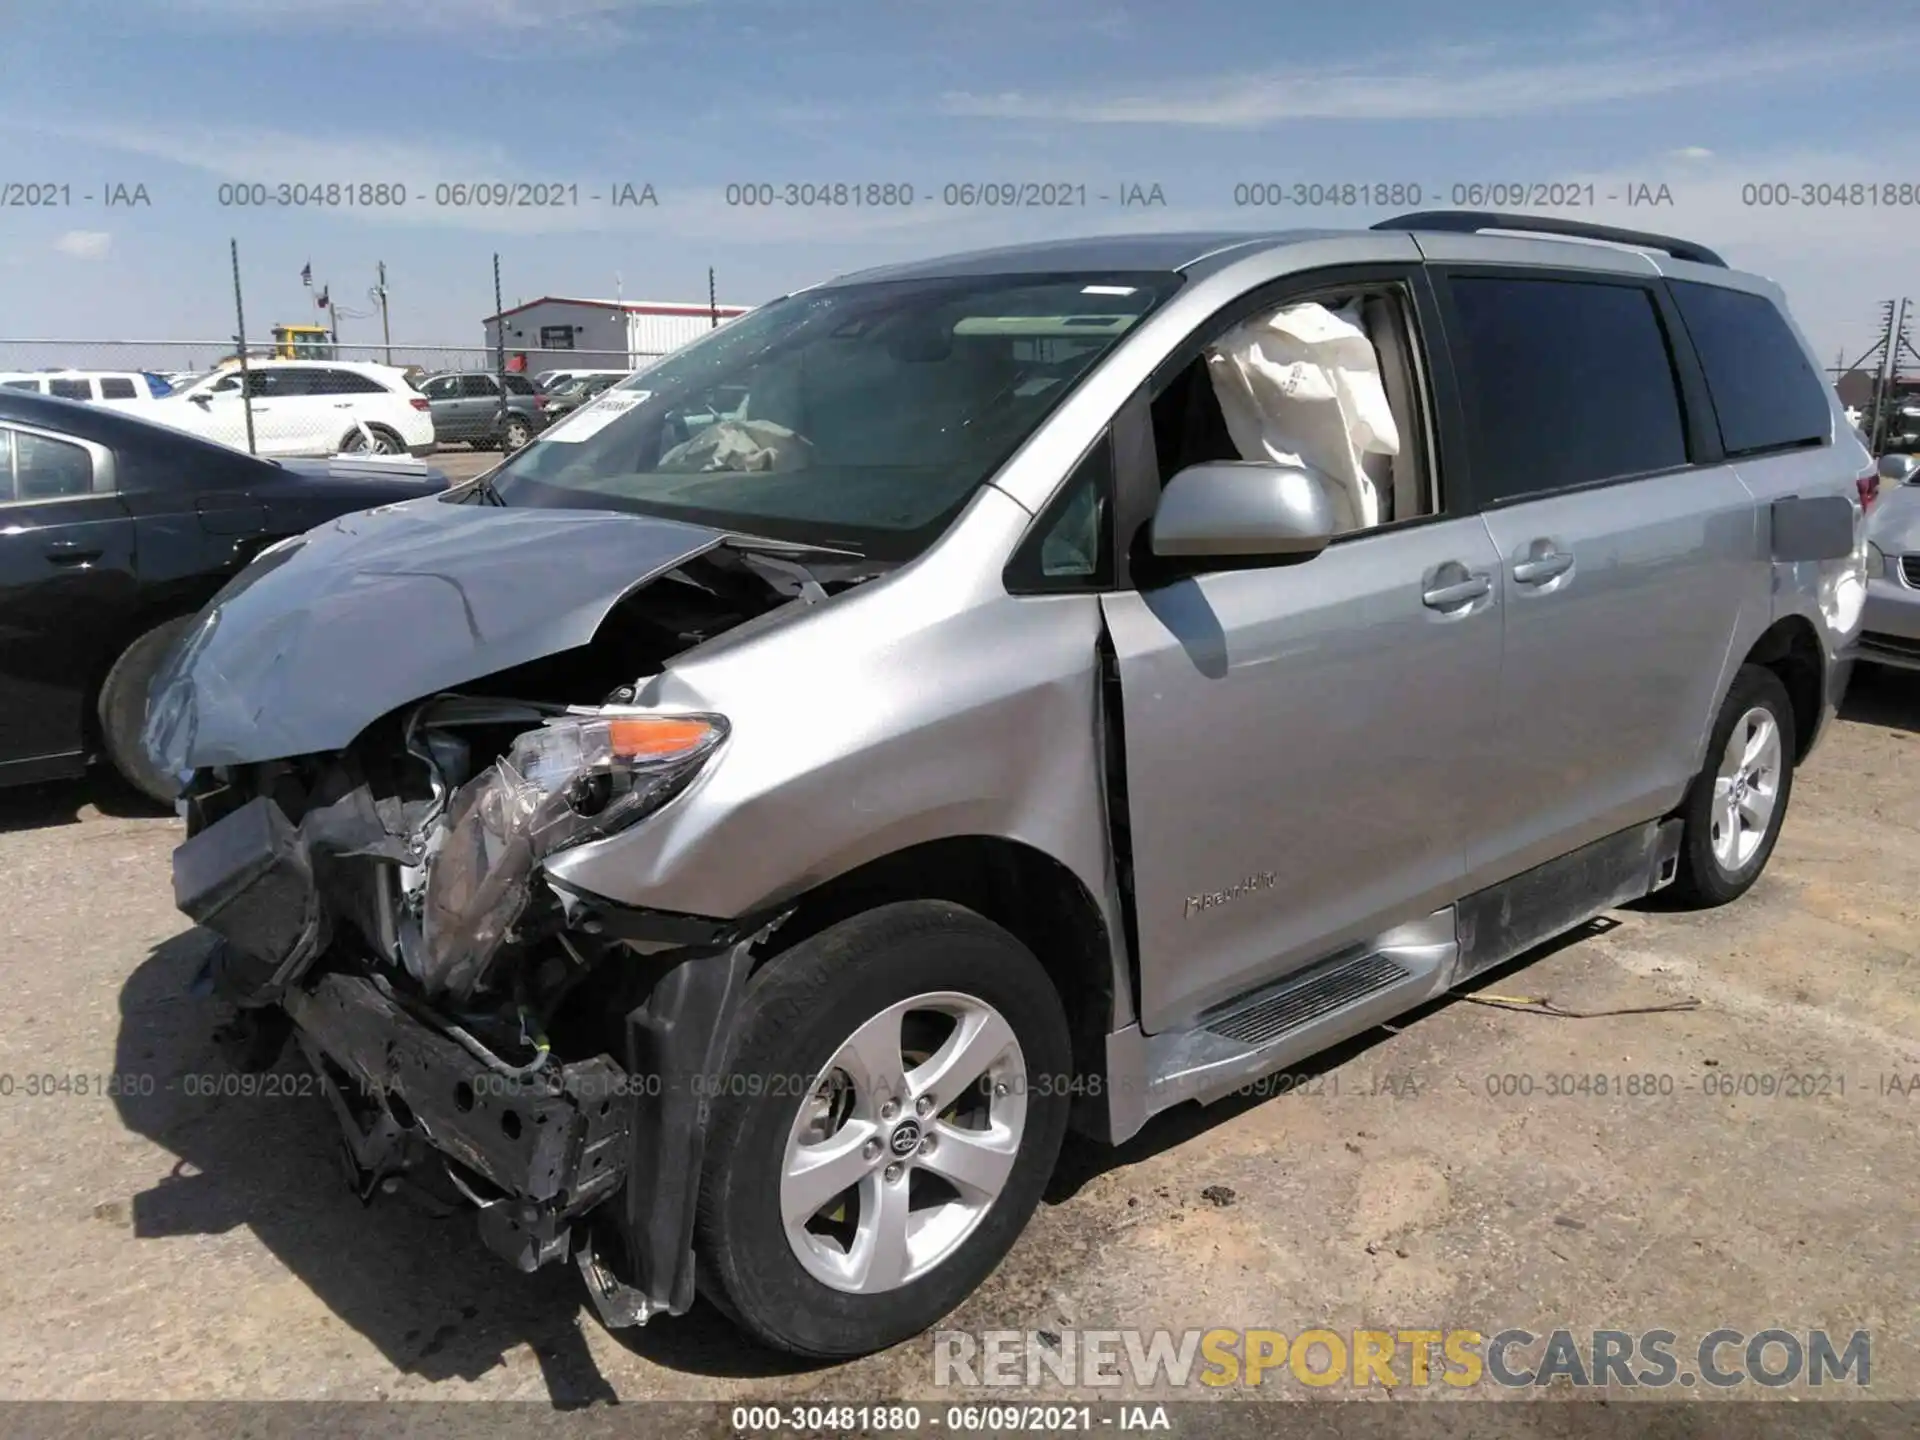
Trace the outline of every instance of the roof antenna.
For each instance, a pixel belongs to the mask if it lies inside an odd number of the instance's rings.
[[[621,273],[617,271],[615,276],[616,284],[616,304],[623,303],[623,283]]]

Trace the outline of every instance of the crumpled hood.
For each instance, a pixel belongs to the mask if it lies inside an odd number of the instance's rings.
[[[343,749],[373,720],[417,698],[584,644],[623,595],[724,542],[722,531],[622,513],[555,509],[514,509],[429,498],[347,515],[261,556],[211,600],[160,673],[152,689],[144,738],[150,758],[168,773]]]

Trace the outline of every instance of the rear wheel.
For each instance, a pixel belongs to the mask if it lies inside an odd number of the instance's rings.
[[[772,960],[752,981],[712,1113],[697,1235],[703,1290],[745,1329],[772,1346],[814,1357],[862,1355],[917,1335],[957,1306],[999,1265],[1028,1220],[1053,1169],[1066,1126],[1072,1050],[1061,1000],[1036,958],[1010,934],[971,912],[942,902],[882,906],[831,927]]]
[[[141,741],[149,693],[156,674],[177,640],[193,621],[191,616],[182,616],[157,625],[132,642],[109,671],[98,698],[97,710],[104,748],[115,770],[141,793],[159,804],[171,804],[180,790],[177,781],[152,764]]]
[[[509,417],[502,429],[498,448],[504,453],[510,454],[525,446],[532,437],[531,425],[523,418],[515,415]]]
[[[1711,735],[1705,766],[1692,785],[1681,813],[1684,825],[1679,871],[1673,890],[1675,900],[1703,907],[1725,904],[1745,893],[1763,872],[1777,841],[1791,795],[1796,738],[1793,707],[1783,682],[1770,669],[1746,664],[1737,674]]]
[[[339,448],[341,453],[389,455],[403,453],[406,447],[398,435],[382,426],[368,426],[365,434],[358,426],[343,440]],[[368,438],[369,432],[372,438],[370,444]]]

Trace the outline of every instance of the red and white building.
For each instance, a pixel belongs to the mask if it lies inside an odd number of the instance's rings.
[[[544,296],[488,317],[484,323],[489,356],[503,337],[508,367],[531,375],[554,369],[636,370],[751,309],[739,305],[586,299]]]

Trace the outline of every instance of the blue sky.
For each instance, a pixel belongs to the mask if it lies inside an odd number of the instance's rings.
[[[847,268],[1009,240],[1131,228],[1365,225],[1396,207],[1238,209],[1238,183],[1415,182],[1440,206],[1451,184],[1484,181],[1593,183],[1599,219],[1690,235],[1783,282],[1824,359],[1869,344],[1880,300],[1919,288],[1920,208],[1763,208],[1743,203],[1743,185],[1894,181],[1920,191],[1920,139],[1885,118],[1920,57],[1908,3],[1738,3],[1555,7],[1501,0],[1301,6],[1238,0],[956,0],[11,0],[0,66],[0,181],[66,183],[71,205],[0,209],[0,337],[211,338],[232,333],[228,238],[239,239],[250,331],[316,314],[298,276],[306,261],[344,303],[365,310],[376,261],[386,261],[396,342],[477,344],[491,303],[491,254],[501,253],[505,301],[564,293],[664,299],[703,299],[710,264],[724,301],[754,303]],[[222,208],[221,184],[404,183],[409,203],[388,211]],[[742,208],[725,203],[729,182],[911,183],[910,209]],[[577,184],[579,206],[505,212],[435,206],[435,185],[476,179]],[[971,181],[1049,181],[1088,188],[1086,208],[1017,211],[943,206],[943,186]],[[621,182],[654,186],[658,207],[616,210],[586,197]],[[1604,198],[1636,183],[1670,188],[1672,206],[1630,209]],[[1167,205],[1127,211],[1092,196],[1158,184]],[[150,206],[107,209],[96,199],[108,184],[144,185]],[[344,339],[373,338],[378,321],[346,319]]]

